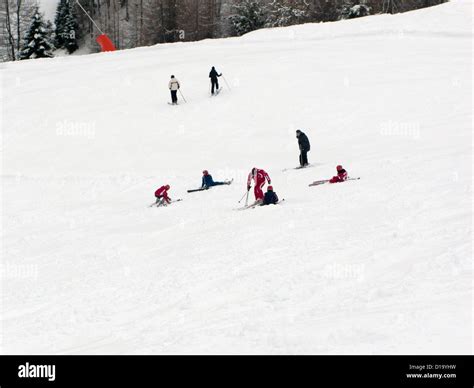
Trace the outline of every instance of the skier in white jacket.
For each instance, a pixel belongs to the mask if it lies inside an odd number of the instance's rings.
[[[169,89],[171,92],[172,103],[173,105],[177,105],[178,103],[177,93],[180,88],[180,84],[178,80],[176,79],[174,75],[172,75],[169,84]]]

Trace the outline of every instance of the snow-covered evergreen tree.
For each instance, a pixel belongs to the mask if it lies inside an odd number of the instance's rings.
[[[77,36],[78,24],[73,9],[74,3],[70,0],[60,0],[57,8],[55,20],[55,44],[56,48],[66,48],[69,53],[72,53],[78,49]]]
[[[54,56],[52,52],[54,48],[49,31],[37,6],[33,15],[30,28],[24,40],[24,44],[20,54],[20,59],[49,58]]]
[[[63,48],[64,46],[63,31],[64,33],[64,24],[67,8],[66,0],[60,0],[57,6],[55,18],[54,22],[55,26],[54,44],[56,48]]]
[[[280,27],[303,23],[308,17],[308,5],[304,2],[298,5],[294,4],[294,2],[285,1],[281,0],[273,0],[267,8],[268,15],[265,27]]]
[[[232,24],[233,29],[236,35],[242,35],[261,28],[265,26],[266,21],[264,5],[258,0],[244,0],[238,4],[233,5],[236,14],[230,16],[229,18]]]
[[[78,25],[75,14],[73,10],[73,4],[74,4],[71,0],[67,0],[67,11],[65,17],[63,31],[64,46],[70,54],[78,49],[77,37]]]
[[[341,8],[340,19],[351,19],[370,15],[371,8],[366,4],[362,1],[346,0]]]

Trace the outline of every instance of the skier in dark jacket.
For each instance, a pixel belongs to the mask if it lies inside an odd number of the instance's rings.
[[[209,77],[211,80],[212,86],[211,90],[211,94],[214,95],[215,91],[217,92],[219,89],[219,84],[218,77],[222,77],[222,73],[220,74],[219,75],[215,68],[216,67],[212,67]]]
[[[226,185],[231,184],[228,182],[215,182],[212,177],[207,170],[204,170],[203,172],[202,183],[202,188],[209,188],[213,186]]]
[[[304,134],[301,130],[297,130],[296,133],[296,138],[297,136],[300,152],[300,165],[301,167],[305,167],[309,165],[308,161],[307,154],[310,150],[310,143],[308,138],[305,133]]]
[[[272,186],[268,186],[267,191],[264,196],[262,206],[267,205],[273,204],[277,204],[279,200],[278,196],[277,195],[273,190],[273,188]]]

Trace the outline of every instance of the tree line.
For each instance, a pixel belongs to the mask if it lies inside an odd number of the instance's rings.
[[[79,0],[86,11],[110,38],[118,49],[122,49],[181,41],[192,41],[241,35],[262,28],[288,26],[302,23],[335,21],[381,13],[397,13],[440,4],[447,0]],[[72,53],[79,47],[87,47],[91,53],[99,49],[95,41],[98,32],[88,17],[78,6],[75,0],[58,0],[58,4],[54,24],[44,19],[35,0],[0,0],[0,54],[2,61],[54,56],[54,50],[62,50],[66,53]],[[36,48],[42,48],[40,53]]]

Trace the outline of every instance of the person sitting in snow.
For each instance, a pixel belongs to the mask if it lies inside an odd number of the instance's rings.
[[[230,183],[226,181],[224,182],[215,182],[212,177],[209,173],[208,170],[204,170],[203,173],[202,181],[202,185],[201,188],[203,189],[207,189],[213,186],[224,185],[230,184]]]
[[[170,188],[170,184],[169,186],[168,184],[163,186],[156,190],[155,195],[156,199],[156,203],[158,206],[170,204],[171,202],[171,197],[170,199],[168,195],[168,191]]]
[[[348,178],[348,174],[346,170],[340,165],[339,165],[336,167],[337,171],[337,176],[334,176],[331,180],[330,178],[329,183],[338,183],[346,181]]]
[[[267,192],[265,193],[263,201],[262,206],[267,205],[273,204],[277,204],[279,201],[279,199],[277,195],[273,190],[273,188],[272,186],[268,186],[267,188]]]

